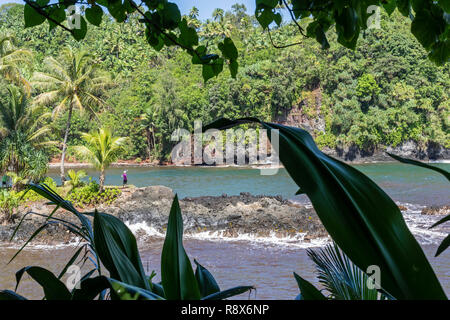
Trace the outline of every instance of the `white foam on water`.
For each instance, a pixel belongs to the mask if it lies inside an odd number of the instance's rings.
[[[75,237],[70,242],[66,243],[44,244],[38,244],[30,243],[24,248],[27,250],[45,250],[64,249],[72,247],[77,247],[80,245],[85,243],[86,242],[81,242],[79,237]],[[1,247],[3,248],[10,249],[15,249],[19,250],[23,245],[25,243],[1,243]]]
[[[226,230],[220,230],[216,231],[187,232],[183,235],[185,239],[203,240],[225,242],[237,242],[241,241],[267,245],[278,245],[301,248],[306,248],[324,246],[331,241],[329,237],[305,240],[306,233],[297,233],[292,236],[285,236],[281,237],[274,232],[270,232],[268,236],[264,237],[258,236],[254,234],[246,233],[239,234],[235,237],[226,235]],[[156,228],[144,222],[135,223],[125,222],[125,223],[135,235],[140,232],[144,232],[146,237],[151,237],[164,238],[165,234],[160,231]]]
[[[124,222],[127,226],[132,232],[132,233],[136,235],[139,231],[143,231],[147,237],[165,237],[165,235],[156,228],[147,224],[146,222],[131,223],[128,221]]]
[[[226,230],[210,231],[188,232],[183,236],[188,239],[213,241],[222,242],[249,242],[255,244],[269,246],[280,246],[296,248],[322,247],[331,242],[330,237],[318,238],[309,240],[305,240],[306,233],[297,233],[287,236],[282,236],[272,231],[266,236],[259,236],[255,234],[245,233],[230,236]],[[420,244],[429,245],[439,245],[450,231],[450,227],[444,224],[430,230],[429,227],[443,217],[440,215],[422,215],[421,211],[425,206],[414,204],[397,202],[397,205],[401,205],[406,207],[408,211],[403,211],[403,216],[408,227]],[[142,232],[148,237],[164,238],[166,233],[144,221],[136,223],[124,222],[130,230],[136,235]],[[77,237],[68,243],[50,244],[29,244],[26,249],[35,250],[63,249],[69,247],[75,247],[81,244],[80,239]],[[21,248],[22,244],[18,243],[2,243],[2,247],[16,249]],[[289,200],[294,203],[300,203],[308,208],[312,208],[312,204],[293,200]]]
[[[408,209],[403,215],[403,216],[408,227],[420,244],[429,245],[439,245],[442,241],[448,234],[450,232],[450,228],[444,224],[436,227],[432,229],[429,229],[432,225],[443,217],[442,215],[422,215],[419,210],[415,209],[409,210],[409,206],[405,205]]]
[[[183,236],[187,239],[203,240],[225,242],[236,242],[241,241],[264,245],[282,246],[300,248],[320,247],[332,242],[329,237],[305,240],[306,233],[297,233],[287,236],[281,236],[275,232],[271,231],[268,236],[259,236],[255,234],[245,233],[234,236],[229,235],[226,230],[220,230],[216,231],[210,231],[188,232]],[[421,211],[426,206],[414,204],[397,202],[397,205],[405,206],[408,210],[402,212],[406,223],[408,227],[420,244],[427,245],[433,244],[438,246],[449,232],[449,228],[444,226],[439,226],[430,230],[429,227],[438,220],[442,218],[442,216],[421,215]],[[152,237],[165,238],[165,233],[150,225],[145,222],[134,223],[126,222],[126,224],[135,235],[140,230],[144,232],[146,236]],[[308,208],[313,208],[310,202],[301,202],[294,200],[289,200],[293,203],[300,203]]]
[[[270,232],[269,236],[265,237],[261,237],[254,234],[245,233],[239,234],[235,237],[232,237],[224,235],[225,231],[218,231],[210,232],[206,231],[204,232],[186,234],[186,238],[189,238],[199,240],[218,241],[223,242],[236,242],[241,241],[267,245],[272,245],[301,248],[305,248],[325,246],[326,244],[331,242],[330,238],[328,237],[312,239],[307,241],[304,238],[307,233],[298,233],[292,236],[279,237],[275,232]]]

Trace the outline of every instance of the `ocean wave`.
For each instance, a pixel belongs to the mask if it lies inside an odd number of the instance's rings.
[[[226,242],[246,242],[264,245],[283,246],[299,248],[321,247],[331,242],[330,237],[311,239],[305,239],[306,233],[297,233],[293,235],[285,236],[281,236],[274,232],[270,232],[268,236],[259,236],[255,234],[244,233],[231,236],[227,230],[219,230],[215,231],[208,231],[188,232],[183,236],[187,239]],[[439,245],[449,232],[449,228],[444,226],[440,226],[431,230],[428,228],[442,217],[438,216],[422,215],[421,212],[425,206],[416,204],[401,202],[395,202],[400,206],[406,207],[408,209],[402,213],[408,227],[420,244],[425,245]],[[144,233],[146,237],[165,238],[165,233],[150,225],[145,222],[133,223],[126,222],[127,225],[134,234]],[[313,204],[308,200],[304,200],[290,199],[290,202],[300,204],[305,206],[311,208]]]
[[[30,243],[24,248],[29,251],[36,250],[45,250],[66,249],[72,247],[77,247],[85,242],[80,241],[80,237],[75,238],[69,242],[65,243],[54,243],[50,244],[34,243]],[[0,242],[1,248],[18,250],[23,247],[23,243],[11,242]]]
[[[248,233],[237,234],[236,236],[231,236],[227,235],[227,230],[218,230],[216,231],[209,231],[189,232],[184,234],[184,238],[187,239],[224,242],[248,242],[258,244],[283,246],[301,248],[319,247],[324,246],[331,241],[329,237],[312,239],[305,239],[306,233],[297,233],[292,236],[280,236],[274,232],[270,232],[268,236],[263,237]],[[164,238],[166,234],[145,222],[133,223],[125,222],[125,223],[135,235],[142,236],[145,238]]]

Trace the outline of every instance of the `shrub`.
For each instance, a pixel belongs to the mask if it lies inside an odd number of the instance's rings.
[[[78,218],[79,223],[77,224],[47,216],[49,220],[44,223],[13,257],[10,261],[14,259],[31,240],[47,226],[56,223],[61,223],[73,233],[81,237],[84,241],[57,277],[50,271],[41,267],[33,266],[24,267],[16,273],[17,287],[25,273],[42,286],[46,300],[91,300],[97,297],[101,300],[106,298],[126,300],[219,300],[224,299],[253,290],[254,286],[239,286],[222,291],[211,273],[195,260],[196,268],[195,273],[183,246],[182,240],[183,232],[183,222],[177,196],[175,196],[170,212],[166,236],[161,257],[161,282],[156,283],[152,280],[156,274],[146,275],[142,263],[136,239],[132,233],[124,223],[116,217],[95,211],[92,225],[83,213],[78,212],[71,204],[64,200],[52,190],[43,185],[30,185],[32,189],[44,196],[54,204],[68,211]],[[94,262],[95,268],[81,279],[75,289],[70,289],[61,281],[61,277],[67,272],[69,266],[79,257],[83,249],[87,249],[85,255]],[[0,290],[0,300],[25,300],[26,298],[10,290]],[[103,267],[108,271],[108,276],[103,274]]]
[[[32,202],[44,200],[44,197],[43,197],[32,190],[24,190],[17,193],[18,198],[24,201],[25,202],[29,201]],[[58,190],[57,184],[51,177],[47,177],[41,182],[43,183],[53,190]]]
[[[109,205],[120,195],[121,191],[117,188],[107,188],[100,192],[100,186],[95,180],[91,180],[89,183],[82,187],[76,188],[72,190],[68,196],[68,200],[72,202],[75,206],[83,208],[89,206],[104,203]]]
[[[0,193],[0,209],[1,217],[0,221],[4,219],[8,221],[10,221],[11,220],[14,213],[14,210],[19,206],[20,202],[20,200],[16,192],[3,189]]]

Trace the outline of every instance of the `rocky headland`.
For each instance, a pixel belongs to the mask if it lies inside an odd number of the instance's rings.
[[[210,196],[180,199],[180,204],[184,225],[184,233],[188,235],[202,234],[204,235],[220,233],[220,237],[235,238],[241,235],[263,238],[271,237],[299,239],[305,243],[315,239],[327,237],[328,234],[311,206],[293,203],[278,196],[255,196],[248,193],[242,193],[235,196]],[[174,194],[171,189],[163,186],[148,186],[150,187],[124,189],[118,199],[109,205],[100,205],[96,208],[102,212],[112,214],[131,226],[137,236],[145,241],[145,229],[150,228],[160,235],[164,235]],[[40,214],[50,214],[54,207],[47,205],[46,201],[29,203],[20,208],[14,218],[14,223],[3,223],[0,227],[0,242],[8,242],[23,215],[31,211]],[[49,225],[33,242],[41,244],[67,244],[75,240],[74,236],[63,227],[57,224]],[[28,239],[45,221],[44,217],[28,214],[14,238],[12,243],[20,243]],[[427,215],[433,214],[444,215],[450,212],[449,206],[423,208],[422,214]],[[78,222],[72,213],[59,209],[54,216],[74,222]],[[87,208],[79,211],[92,212],[95,208]],[[399,206],[402,212],[406,211],[407,207]]]
[[[220,231],[222,236],[233,238],[241,234],[246,234],[258,237],[264,237],[273,236],[282,238],[301,234],[304,241],[327,236],[327,233],[312,207],[294,204],[278,196],[253,196],[248,193],[242,193],[237,196],[212,196],[180,199],[180,203],[184,224],[184,234],[207,233],[212,233]],[[151,186],[149,187],[125,189],[116,201],[107,206],[102,204],[96,208],[100,211],[114,215],[129,225],[138,224],[149,226],[164,235],[166,228],[170,209],[174,194],[171,189],[163,186]],[[9,240],[23,214],[30,211],[42,214],[49,214],[54,207],[48,205],[43,201],[29,204],[20,208],[19,213],[14,217],[15,223],[0,225],[0,241],[5,242]],[[62,243],[68,243],[73,240],[73,235],[65,230],[62,226],[56,224],[50,226],[34,241],[47,244]],[[28,214],[14,238],[14,241],[25,241],[46,219],[36,215]],[[54,216],[76,222],[74,215],[63,210],[58,210]],[[95,208],[88,208],[83,211],[91,212]]]

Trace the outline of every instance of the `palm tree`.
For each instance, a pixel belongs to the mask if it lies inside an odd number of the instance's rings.
[[[31,89],[29,82],[22,76],[18,66],[21,64],[29,64],[32,59],[32,55],[30,51],[23,49],[18,49],[14,47],[13,42],[13,37],[5,35],[0,35],[0,75],[18,85],[22,85],[29,96]]]
[[[74,189],[83,185],[83,183],[82,179],[86,177],[87,175],[85,171],[84,170],[80,170],[75,172],[74,170],[70,170],[69,169],[68,174],[70,180],[66,181],[65,184],[66,185],[70,186],[70,192]]]
[[[207,20],[198,34],[203,38],[208,39],[214,39],[218,38],[231,37],[234,30],[234,26],[229,19],[225,19],[223,13],[223,9],[215,9],[213,13],[213,21]]]
[[[201,23],[199,19],[198,20],[199,14],[199,10],[195,6],[191,8],[189,14],[186,18],[187,18],[188,25],[196,29],[198,29],[201,25]]]
[[[37,72],[33,75],[32,82],[35,87],[44,91],[34,99],[37,105],[50,105],[56,104],[52,115],[56,116],[67,111],[68,115],[62,146],[61,167],[60,172],[62,185],[65,181],[64,163],[67,149],[67,141],[71,124],[73,109],[77,108],[80,112],[87,111],[95,116],[94,107],[105,105],[100,95],[104,94],[106,89],[113,85],[110,78],[106,73],[101,73],[92,56],[84,51],[75,52],[70,47],[64,49],[59,60],[57,60],[52,57],[47,57],[44,62],[48,70],[48,73]]]
[[[151,158],[151,151],[156,147],[155,132],[156,123],[155,122],[157,116],[157,112],[151,107],[150,107],[145,110],[145,111],[141,116],[140,118],[141,122],[141,127],[144,131],[145,129],[147,144],[148,152],[148,156],[150,160]]]
[[[111,163],[118,159],[120,155],[124,150],[124,144],[129,140],[125,137],[114,137],[110,129],[104,128],[100,128],[98,132],[90,133],[83,133],[81,138],[86,142],[87,146],[78,146],[74,147],[74,150],[78,155],[87,160],[96,168],[100,170],[100,192],[102,192],[104,188],[105,176],[105,171]]]
[[[0,123],[2,123],[2,127],[0,127],[0,170],[12,171],[18,176],[24,178],[28,178],[34,181],[38,180],[44,175],[47,170],[47,157],[42,150],[38,150],[45,145],[53,144],[55,142],[42,140],[50,130],[48,125],[45,124],[45,120],[51,115],[43,112],[43,108],[39,106],[30,106],[25,95],[20,92],[15,86],[8,87],[10,98],[7,104],[0,104]]]
[[[372,283],[368,275],[356,266],[342,251],[333,241],[333,244],[317,250],[308,249],[307,254],[316,266],[317,277],[319,282],[329,294],[327,298],[337,300],[380,300],[391,299],[386,293],[381,293],[375,287],[380,283]],[[374,287],[368,286],[369,281],[374,285]],[[301,294],[296,298],[301,299]]]
[[[197,7],[193,6],[190,10],[189,15],[189,17],[197,19],[199,15],[199,9]]]
[[[0,103],[0,119],[3,126],[0,129],[0,137],[5,138],[12,135],[15,132],[20,132],[25,136],[25,140],[35,147],[41,146],[44,144],[53,144],[53,141],[42,142],[42,139],[50,130],[49,126],[44,124],[51,114],[44,112],[43,106],[30,106],[25,95],[20,92],[20,90],[12,86],[8,86],[9,96],[9,103],[5,105]]]
[[[222,21],[224,14],[224,10],[219,8],[218,8],[214,9],[214,10],[212,14],[212,18],[213,16],[214,21]]]

